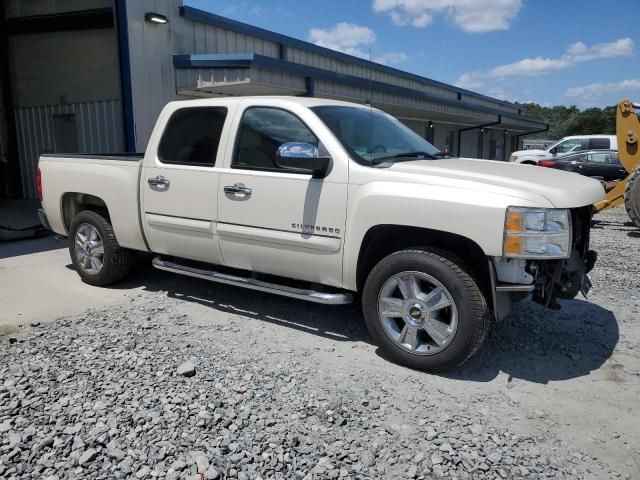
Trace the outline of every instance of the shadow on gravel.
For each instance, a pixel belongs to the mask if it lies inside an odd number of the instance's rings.
[[[520,379],[538,383],[570,379],[586,375],[602,366],[612,354],[619,338],[618,323],[613,313],[595,304],[582,300],[561,301],[562,311],[546,310],[530,301],[521,302],[507,319],[493,328],[476,356],[460,369],[442,376],[454,380],[485,382],[491,381],[501,372],[507,373],[511,379]],[[128,289],[142,286],[145,290],[166,293],[169,297],[203,305],[219,312],[245,316],[336,341],[347,342],[371,342],[360,310],[356,304],[344,306],[325,306],[168,273],[155,270],[144,259],[128,279],[110,288]],[[375,353],[385,358],[379,348]]]
[[[521,302],[505,321],[495,326],[486,339],[478,354],[461,369],[444,376],[451,379],[482,382],[492,381],[501,371],[509,375],[509,382],[514,378],[545,384],[551,381],[565,380],[586,375],[600,368],[612,354],[619,339],[618,323],[612,312],[592,303],[582,300],[561,301],[561,311],[546,310],[530,301]]]
[[[149,266],[143,259],[134,273],[124,281],[108,288],[129,289],[142,286],[145,290],[155,292],[166,292],[169,297],[203,305],[219,312],[245,316],[337,341],[371,343],[361,312],[356,304],[341,306],[326,306],[266,293],[249,290],[159,271]]]

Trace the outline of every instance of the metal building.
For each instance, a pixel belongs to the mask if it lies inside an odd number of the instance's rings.
[[[524,116],[519,106],[402,71],[183,5],[180,0],[5,0],[0,19],[0,92],[0,196],[35,198],[34,173],[40,152],[93,152],[144,151],[156,118],[165,103],[176,98],[229,95],[311,95],[373,104],[395,116],[443,150],[469,157],[504,159],[519,146],[521,135],[548,130],[545,122]]]

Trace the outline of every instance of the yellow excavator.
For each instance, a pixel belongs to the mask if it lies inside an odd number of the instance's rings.
[[[640,122],[635,110],[640,110],[640,105],[627,100],[622,100],[616,107],[616,130],[619,160],[628,173],[627,177],[614,185],[606,186],[607,192],[606,199],[594,205],[597,212],[624,204],[628,215],[633,223],[640,229]]]

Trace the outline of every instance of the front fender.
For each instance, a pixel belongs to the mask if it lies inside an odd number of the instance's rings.
[[[510,205],[529,206],[551,205],[543,196],[537,201],[491,192],[485,192],[457,187],[395,182],[376,181],[362,185],[353,184],[349,186],[349,204],[343,268],[343,287],[350,290],[357,290],[357,268],[361,245],[368,230],[377,225],[397,225],[431,229],[454,234],[470,239],[480,247],[486,256],[502,256],[504,222],[506,207]]]

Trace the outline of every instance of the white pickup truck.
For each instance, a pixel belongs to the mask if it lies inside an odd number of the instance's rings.
[[[513,151],[509,159],[511,162],[531,165],[535,165],[544,160],[551,160],[573,153],[591,150],[617,150],[618,148],[616,135],[580,135],[564,137],[544,150],[534,149]]]
[[[370,335],[393,361],[433,372],[461,364],[479,348],[492,320],[504,318],[515,302],[531,294],[534,301],[558,309],[557,298],[572,298],[590,287],[586,273],[593,267],[596,253],[588,250],[592,205],[605,196],[600,182],[570,173],[493,161],[450,158],[394,118],[368,106],[315,98],[275,97],[236,97],[172,102],[161,112],[144,156],[41,155],[36,181],[41,195],[43,222],[59,235],[68,237],[71,259],[83,281],[93,285],[106,285],[121,279],[128,273],[134,251],[154,252],[153,266],[161,270],[327,304],[344,304],[359,296]]]

